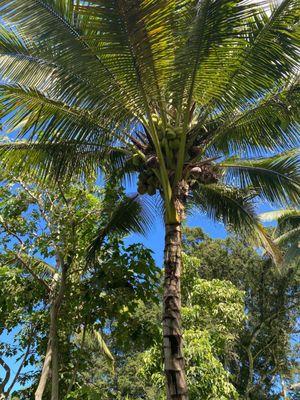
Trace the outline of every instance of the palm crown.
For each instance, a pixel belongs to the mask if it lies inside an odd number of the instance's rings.
[[[89,173],[106,160],[106,172],[112,166],[122,173],[139,173],[139,193],[161,194],[164,201],[166,224],[180,223],[187,200],[212,216],[239,228],[245,227],[251,235],[255,234],[273,255],[277,252],[254,214],[253,199],[258,196],[268,201],[286,204],[299,202],[299,174],[297,144],[297,119],[299,112],[299,80],[297,71],[299,51],[299,0],[285,0],[269,14],[265,10],[266,1],[259,2],[219,0],[114,0],[110,1],[46,0],[0,0],[0,11],[4,22],[0,29],[1,100],[6,124],[27,141],[3,144],[5,162],[13,166],[19,160],[32,171],[35,166],[39,174],[60,176],[64,174]]]
[[[298,33],[295,28],[295,11],[299,11],[298,1],[285,1],[268,17],[260,6],[242,1],[99,1],[86,2],[50,0],[24,1],[1,1],[1,13],[5,22],[0,31],[0,59],[2,71],[1,97],[11,130],[20,128],[19,135],[30,139],[31,154],[24,143],[14,144],[16,154],[25,149],[31,168],[35,160],[38,164],[42,161],[59,173],[76,168],[82,171],[96,164],[106,155],[129,172],[134,170],[140,172],[139,191],[154,194],[157,188],[163,192],[168,219],[176,218],[170,204],[176,186],[183,179],[202,196],[196,196],[199,201],[206,193],[210,198],[210,212],[219,215],[218,207],[245,207],[247,203],[243,193],[223,185],[234,182],[241,188],[252,186],[256,193],[273,202],[299,199],[297,152],[291,151],[272,158],[246,159],[232,156],[264,155],[271,151],[282,151],[294,146],[297,140],[296,123],[299,94],[298,79],[296,74]]]

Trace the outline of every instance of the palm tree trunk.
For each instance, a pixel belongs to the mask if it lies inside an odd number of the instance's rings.
[[[167,400],[184,400],[188,399],[188,394],[184,366],[184,359],[182,349],[181,310],[181,289],[180,285],[181,271],[181,265],[182,229],[181,222],[173,224],[166,223],[165,228],[165,241],[164,264],[165,271],[164,282],[163,315],[163,339],[164,363],[167,385]]]

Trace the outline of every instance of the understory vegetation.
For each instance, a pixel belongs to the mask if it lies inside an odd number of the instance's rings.
[[[155,265],[151,252],[138,243],[127,246],[123,237],[130,228],[127,217],[120,228],[114,218],[117,207],[123,207],[123,212],[131,213],[123,189],[112,184],[102,188],[92,185],[86,186],[73,182],[71,186],[61,186],[55,190],[39,187],[27,180],[6,174],[3,178],[6,184],[1,187],[0,223],[1,231],[0,306],[2,343],[1,348],[1,364],[6,372],[0,386],[6,398],[25,400],[32,399],[41,383],[49,350],[49,341],[55,341],[58,372],[61,398],[66,400],[121,399],[165,399],[160,327],[161,313],[162,270]],[[199,228],[185,227],[183,238],[183,279],[182,308],[187,378],[191,399],[258,399],[281,399],[284,390],[292,396],[290,389],[297,379],[297,316],[299,312],[299,272],[297,255],[279,270],[267,255],[260,254],[244,240],[230,233],[226,239],[212,239]],[[50,398],[52,378],[44,381],[44,397]],[[96,240],[98,244],[97,254],[90,255]],[[285,248],[290,249],[294,242],[290,239]]]

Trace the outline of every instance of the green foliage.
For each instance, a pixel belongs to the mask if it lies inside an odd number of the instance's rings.
[[[241,398],[274,400],[279,398],[278,391],[280,386],[278,382],[283,375],[287,381],[293,381],[293,374],[294,366],[298,364],[293,348],[293,339],[297,340],[297,316],[299,312],[298,290],[299,286],[299,271],[297,262],[282,266],[280,271],[267,259],[261,256],[239,238],[229,237],[223,240],[212,240],[197,229],[190,228],[185,230],[184,241],[184,249],[190,256],[189,274],[183,276],[183,288],[197,277],[213,282],[217,279],[229,281],[245,293],[245,310],[247,317],[233,344],[233,351],[224,352],[222,359],[224,364],[231,373],[232,381]],[[183,295],[188,296],[190,292],[183,290]],[[218,321],[214,321],[214,326],[218,326]],[[215,305],[216,311],[219,305]]]
[[[5,357],[25,357],[23,367],[27,366],[27,373],[17,376],[17,383],[30,386],[19,393],[22,399],[30,399],[34,390],[47,344],[49,327],[49,291],[55,279],[62,286],[62,269],[61,258],[68,267],[63,299],[58,317],[61,393],[66,393],[79,361],[85,367],[85,359],[81,357],[81,345],[74,339],[82,329],[86,329],[97,344],[95,351],[113,358],[106,341],[105,331],[108,320],[119,318],[124,321],[126,313],[132,312],[141,300],[150,299],[157,284],[159,275],[150,252],[140,244],[125,246],[121,238],[129,229],[133,229],[129,222],[115,230],[111,217],[112,210],[111,203],[112,198],[121,203],[126,198],[120,188],[107,186],[106,190],[93,186],[88,187],[72,182],[71,186],[61,185],[55,189],[38,187],[22,178],[8,176],[8,181],[1,186],[0,209],[1,250],[0,285],[0,333],[10,333],[12,338],[10,342],[1,344],[1,354]],[[92,240],[104,225],[106,230],[101,247],[97,247],[97,256],[93,263],[87,263],[87,250]],[[27,347],[31,351],[25,356]]]
[[[189,386],[190,399],[237,399],[237,394],[233,386],[230,382],[230,377],[222,364],[221,360],[224,353],[232,350],[244,318],[243,292],[239,291],[229,282],[217,280],[207,281],[196,277],[192,278],[191,268],[193,264],[191,258],[185,255],[184,260],[185,293],[183,297],[183,308],[182,313],[184,330],[183,335],[185,346],[185,354],[187,379]],[[140,370],[146,382],[149,378],[160,392],[163,400],[164,379],[159,346],[158,344],[145,352],[143,356],[143,366]]]

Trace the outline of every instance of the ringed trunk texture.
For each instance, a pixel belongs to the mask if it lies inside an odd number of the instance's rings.
[[[167,400],[188,400],[188,393],[185,375],[185,371],[182,340],[181,315],[181,288],[180,284],[181,274],[181,253],[182,231],[181,223],[171,224],[167,223],[165,227],[166,230],[165,237],[164,268],[165,266],[164,287],[163,310],[163,339],[164,365],[166,377],[167,391]]]

